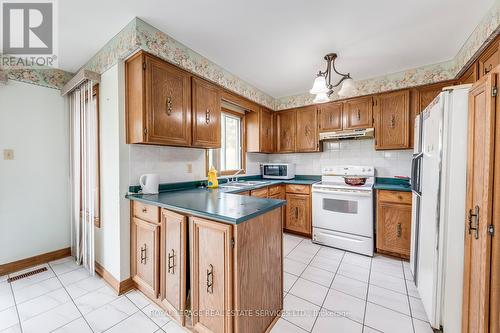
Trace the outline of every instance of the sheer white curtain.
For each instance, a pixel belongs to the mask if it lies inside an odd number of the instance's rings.
[[[79,85],[76,89],[69,93],[70,111],[70,139],[72,203],[71,229],[72,253],[78,264],[83,264],[93,275],[95,270],[94,233],[94,224],[99,224],[99,144],[99,122],[96,92],[92,81],[88,80]]]

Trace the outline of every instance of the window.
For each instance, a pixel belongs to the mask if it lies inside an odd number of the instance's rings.
[[[225,109],[224,108],[221,117],[221,149],[209,149],[207,152],[207,170],[210,166],[214,166],[218,171],[220,175],[231,175],[239,171],[244,173],[245,165],[244,138],[244,114]]]

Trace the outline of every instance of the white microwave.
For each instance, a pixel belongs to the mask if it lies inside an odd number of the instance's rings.
[[[287,163],[265,163],[261,165],[261,172],[262,178],[275,179],[293,179],[295,176],[295,164]]]

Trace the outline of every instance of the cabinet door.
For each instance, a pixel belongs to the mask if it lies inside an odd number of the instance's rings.
[[[221,108],[221,104],[220,91],[218,87],[204,80],[193,77],[192,80],[192,95],[193,129],[193,146],[205,148],[220,148],[221,132],[220,124]]]
[[[286,152],[295,152],[296,126],[296,110],[288,110],[276,113],[277,131],[276,137],[277,141],[277,152],[283,153]]]
[[[478,78],[478,64],[479,63],[475,62],[465,71],[459,79],[459,83],[462,84],[471,84],[476,82]]]
[[[343,102],[335,102],[323,104],[319,106],[319,113],[318,117],[319,127],[319,131],[321,132],[338,131],[342,130],[342,118]]]
[[[412,215],[411,205],[390,203],[384,202],[379,202],[377,209],[377,249],[397,254],[408,259],[410,254],[411,230],[411,213]]]
[[[375,127],[375,133],[376,137],[375,144],[375,149],[402,149],[409,148],[410,143],[409,136],[409,90],[404,90],[404,91],[382,94],[376,98]]]
[[[169,311],[171,316],[175,318],[183,325],[184,321],[183,311],[185,310],[186,296],[186,247],[187,217],[162,208],[161,241],[161,295],[162,303],[166,306]]]
[[[232,259],[231,246],[232,230],[230,225],[206,220],[200,218],[190,217],[191,234],[191,265],[192,317],[194,329],[200,332],[230,333],[232,329],[232,318],[229,312],[232,305],[232,279],[231,270]]]
[[[286,210],[285,229],[305,235],[310,235],[312,227],[311,222],[311,210],[310,197],[309,195],[291,194],[286,194],[287,205],[286,206]]]
[[[260,138],[261,152],[270,153],[274,152],[273,120],[273,116],[272,111],[261,107],[260,130]]]
[[[146,56],[146,91],[147,115],[147,124],[146,139],[148,143],[171,145],[189,146],[191,142],[191,102],[190,75],[174,66],[150,56]]]
[[[499,41],[495,40],[481,55],[478,60],[479,74],[479,78],[487,74],[493,70],[499,63]]]
[[[373,127],[373,102],[372,97],[361,97],[363,98],[358,98],[344,102],[343,117],[343,129],[360,129],[369,128]]]
[[[157,224],[146,222],[137,218],[132,218],[132,242],[131,242],[133,254],[132,263],[132,273],[133,279],[150,297],[157,298],[159,291],[159,225]]]
[[[296,110],[296,152],[302,152],[319,151],[319,138],[317,130],[318,127],[317,122],[317,110],[316,106],[310,106],[302,108]]]

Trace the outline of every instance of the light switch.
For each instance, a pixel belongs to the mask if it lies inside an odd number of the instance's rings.
[[[4,149],[4,155],[3,153],[4,157],[4,160],[13,160],[14,158],[14,150],[12,149]]]

